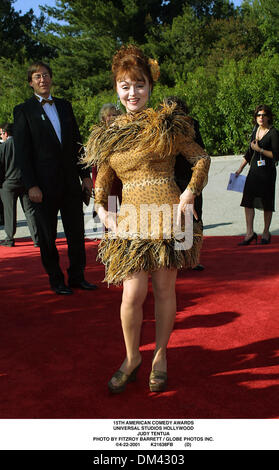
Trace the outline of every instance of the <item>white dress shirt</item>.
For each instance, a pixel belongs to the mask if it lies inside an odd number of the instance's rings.
[[[61,144],[61,127],[59,118],[57,110],[54,101],[52,105],[48,104],[50,103],[46,103],[42,106],[45,112],[50,120],[54,128],[58,138]],[[40,103],[43,99],[44,98],[40,96],[36,94],[36,95],[39,99]],[[51,95],[49,95],[48,99],[52,99]]]

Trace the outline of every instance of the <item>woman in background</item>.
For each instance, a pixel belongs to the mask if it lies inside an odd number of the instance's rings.
[[[264,214],[264,227],[261,240],[261,244],[269,244],[271,240],[270,228],[272,217],[274,210],[276,171],[276,163],[279,157],[279,135],[277,130],[273,126],[273,116],[271,108],[266,105],[258,105],[254,112],[254,122],[255,126],[252,135],[250,145],[236,174],[238,176],[249,162],[250,168],[246,180],[243,193],[243,197],[240,205],[245,208],[246,226],[246,235],[243,241],[238,244],[242,246],[249,245],[254,239],[257,244],[257,235],[254,231],[254,223],[255,209],[263,210]]]

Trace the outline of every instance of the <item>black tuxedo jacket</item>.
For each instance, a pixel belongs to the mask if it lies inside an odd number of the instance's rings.
[[[34,95],[32,98],[14,108],[14,137],[16,161],[17,165],[21,170],[23,182],[26,188],[29,189],[34,186],[39,186],[45,196],[55,197],[69,192],[80,193],[81,189],[79,178],[90,177],[89,169],[85,169],[79,164],[80,152],[82,148],[80,133],[73,112],[71,104],[66,100],[57,98],[53,98],[60,120],[62,141],[61,144],[50,121],[42,106]]]

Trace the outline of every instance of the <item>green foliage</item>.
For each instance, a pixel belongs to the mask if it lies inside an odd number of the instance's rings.
[[[83,137],[87,139],[91,125],[99,121],[99,111],[103,104],[117,100],[111,81],[111,58],[121,44],[131,42],[140,45],[148,55],[159,60],[161,73],[160,79],[155,85],[149,105],[157,107],[165,96],[175,95],[185,100],[189,107],[192,116],[198,119],[207,150],[212,155],[244,152],[252,129],[252,114],[256,105],[265,103],[271,106],[279,124],[279,111],[277,105],[279,90],[279,19],[277,0],[243,0],[241,7],[235,8],[229,0],[107,0],[56,0],[56,7],[43,6],[41,16],[37,19],[31,10],[23,16],[13,9],[14,0],[2,0],[0,8],[0,122],[12,119],[13,106],[31,96],[31,91],[26,79],[26,70],[31,61],[41,59],[49,62],[53,69],[53,94],[71,100]]]
[[[279,55],[263,54],[252,62],[246,59],[238,62],[234,61],[229,62],[219,71],[219,84],[217,96],[217,104],[224,117],[223,131],[224,139],[220,148],[221,152],[227,151],[234,153],[243,148],[245,144],[247,145],[248,137],[251,133],[253,112],[257,105],[262,104],[267,104],[271,106],[277,118],[279,117],[276,99],[279,91]],[[259,76],[259,70],[261,70],[261,74]]]
[[[196,64],[203,62],[208,48],[208,39],[204,28],[205,24],[205,18],[199,20],[195,15],[194,11],[189,7],[185,7],[182,15],[174,18],[171,25],[164,25],[159,29],[153,28],[150,35],[148,35],[148,41],[147,46],[151,53],[158,59],[161,66],[161,79],[165,84],[172,85],[179,79],[185,80],[189,71],[193,70]]]
[[[37,32],[42,29],[45,19],[43,15],[36,19],[32,9],[23,15],[16,12],[12,6],[13,0],[1,0],[0,7],[0,57],[10,58],[16,60],[20,63],[24,63],[25,57],[29,60],[37,60],[43,57],[49,57],[53,56],[53,51],[47,44],[39,43],[37,39]]]
[[[49,58],[53,56],[54,52],[47,44],[40,43],[37,39],[37,33],[43,26],[45,19],[42,14],[38,19],[34,14],[32,10],[22,15],[15,11],[12,5],[15,0],[1,0],[0,7],[0,122],[12,121],[13,117],[13,109],[15,105],[30,97],[31,91],[27,81],[27,69],[30,61],[40,60],[43,58]]]
[[[279,33],[278,35],[279,27],[279,21],[278,0],[254,0],[254,10],[256,11],[259,18],[259,28],[263,34],[263,36],[265,39],[264,46],[264,50],[271,50],[273,49],[279,52]]]
[[[140,44],[144,43],[146,34],[151,26],[158,24],[157,14],[161,7],[162,0],[112,0],[105,2],[101,0],[74,0],[70,2],[61,0],[57,3],[60,8],[44,7],[42,10],[61,22],[59,24],[50,22],[46,29],[50,34],[41,34],[41,40],[48,42],[51,47],[55,47],[58,55],[51,63],[54,69],[58,91],[70,98],[74,85],[77,81],[92,97],[98,92],[108,89],[111,85],[110,77],[111,57],[121,44],[131,41]]]
[[[26,72],[27,64],[20,64],[10,59],[0,58],[0,87],[1,91],[0,96],[0,123],[13,121],[13,107],[29,97],[30,97],[30,87],[27,82],[27,76]]]
[[[99,122],[99,113],[102,106],[106,103],[110,103],[117,104],[117,98],[116,94],[112,91],[105,91],[101,92],[94,96],[88,96],[85,94],[81,95],[79,92],[80,90],[78,86],[74,89],[77,91],[77,95],[72,102],[74,111],[76,118],[79,123],[82,136],[85,141],[89,134],[91,126]]]

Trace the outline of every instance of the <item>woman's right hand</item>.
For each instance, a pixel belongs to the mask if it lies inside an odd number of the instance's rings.
[[[235,173],[236,177],[240,175],[240,174],[247,164],[247,162],[245,158],[243,158],[240,166],[236,172]]]
[[[108,211],[102,206],[98,208],[97,212],[99,217],[101,221],[105,226],[106,228],[111,230],[112,232],[116,233],[117,231],[116,214]]]

